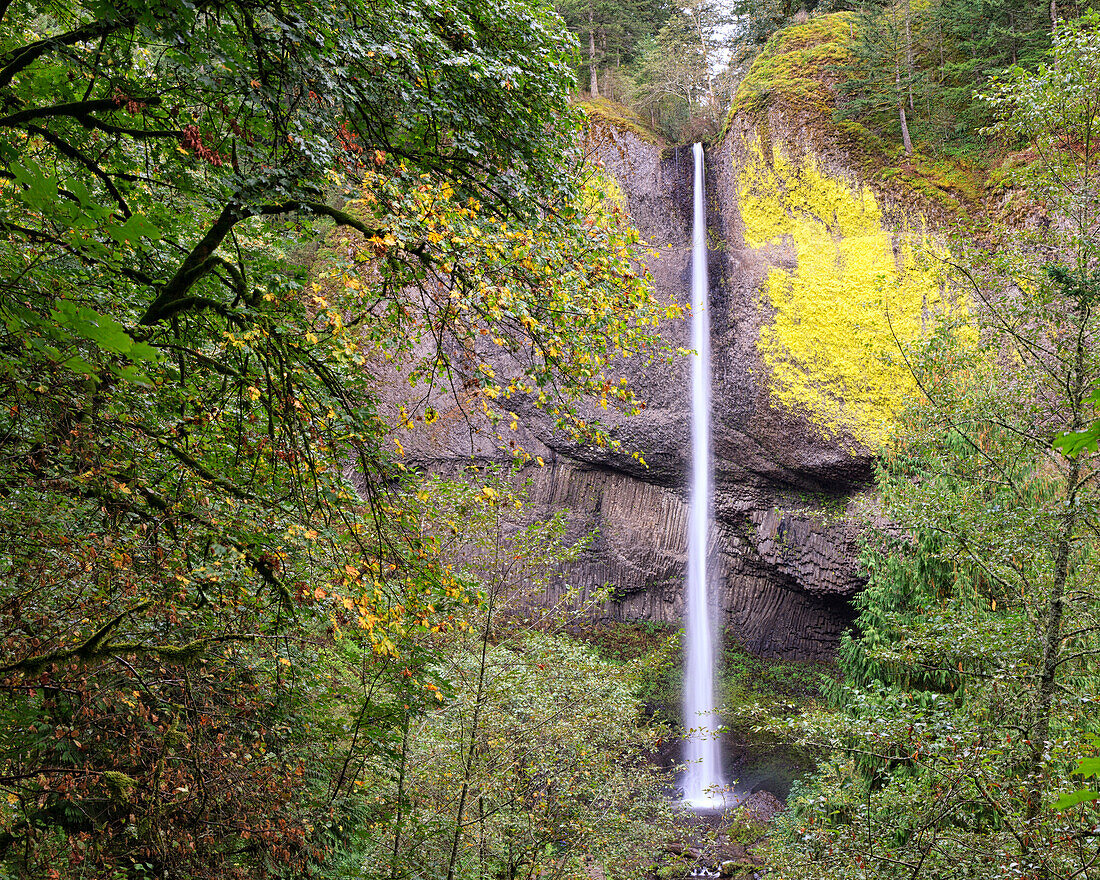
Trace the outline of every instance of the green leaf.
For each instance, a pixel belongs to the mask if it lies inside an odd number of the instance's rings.
[[[1077,768],[1075,772],[1087,777],[1094,777],[1100,774],[1100,757],[1084,758],[1079,760]]]
[[[148,388],[155,387],[153,383],[145,374],[141,373],[135,365],[131,364],[118,368],[112,368],[115,375],[128,383]]]
[[[85,375],[94,375],[96,372],[96,367],[80,356],[72,356],[64,362],[64,366],[77,373]]]
[[[61,301],[52,315],[57,323],[79,336],[95,343],[102,349],[111,353],[127,355],[135,344],[121,323],[90,308],[67,301]]]
[[[11,169],[17,182],[26,189],[19,195],[27,205],[37,209],[42,209],[57,202],[58,182],[56,177],[49,177],[43,171],[36,167],[12,163]]]
[[[156,363],[159,359],[159,353],[154,347],[147,343],[143,342],[134,342],[128,354],[129,358],[135,362]]]
[[[1054,802],[1053,807],[1055,809],[1063,810],[1081,803],[1100,799],[1100,793],[1086,789],[1082,789],[1074,792],[1063,794]]]
[[[1064,454],[1070,457],[1075,457],[1083,451],[1097,452],[1100,441],[1100,421],[1097,421],[1083,431],[1075,432],[1065,432],[1055,437],[1052,445],[1062,450]]]
[[[111,225],[106,228],[107,233],[120,244],[124,242],[139,243],[142,237],[155,241],[161,239],[161,231],[142,215],[134,214],[121,225]]]

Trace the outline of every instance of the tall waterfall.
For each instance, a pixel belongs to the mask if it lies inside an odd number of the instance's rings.
[[[695,808],[718,808],[724,804],[717,717],[714,708],[714,670],[715,662],[714,629],[710,620],[707,578],[707,551],[711,496],[710,431],[710,361],[705,201],[704,196],[704,154],[702,145],[694,144],[694,203],[692,271],[692,346],[696,353],[692,361],[692,481],[688,530],[688,560],[685,597],[686,661],[684,699],[685,728],[689,731],[685,751],[684,803]]]

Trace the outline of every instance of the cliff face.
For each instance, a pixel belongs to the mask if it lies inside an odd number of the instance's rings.
[[[711,536],[711,580],[731,636],[759,654],[812,657],[828,654],[851,617],[849,601],[861,584],[854,562],[856,534],[845,513],[872,478],[869,452],[851,438],[830,438],[795,409],[774,405],[757,342],[770,315],[758,292],[776,257],[746,246],[741,230],[734,160],[728,147],[708,157],[708,221],[711,325],[715,527]],[[533,475],[538,499],[548,507],[569,507],[578,525],[599,527],[599,537],[585,565],[571,573],[570,584],[587,590],[608,582],[615,588],[603,614],[614,619],[642,618],[675,622],[681,618],[686,536],[690,398],[689,364],[685,361],[651,369],[640,384],[649,404],[642,415],[620,423],[617,431],[625,446],[643,450],[651,469],[641,470],[611,461],[577,461],[577,450],[558,448],[553,470]],[[620,184],[636,226],[661,255],[649,263],[658,291],[684,301],[689,298],[692,180],[691,148],[663,152],[631,132],[595,122],[590,129],[591,148]],[[669,342],[690,346],[688,321],[664,328]]]
[[[773,114],[735,122],[721,144],[708,151],[707,187],[711,329],[715,524],[710,537],[712,588],[730,636],[758,654],[806,658],[828,656],[852,617],[851,599],[863,585],[856,567],[857,531],[872,479],[872,448],[881,436],[904,380],[887,354],[889,333],[926,313],[934,298],[909,261],[905,236],[888,229],[873,196],[860,188],[835,159],[800,142],[799,129]],[[563,575],[555,591],[571,588],[589,596],[609,585],[611,595],[597,610],[597,621],[641,619],[678,623],[682,619],[689,473],[690,365],[687,358],[626,369],[648,405],[639,416],[610,422],[626,453],[571,446],[535,410],[523,410],[516,442],[547,465],[525,467],[517,479],[527,483],[534,517],[565,509],[574,536],[597,531],[592,548]],[[593,117],[588,133],[590,151],[617,180],[634,222],[659,255],[648,262],[660,297],[689,300],[693,162],[690,147],[666,151],[632,130]],[[408,464],[451,473],[470,462],[507,458],[494,444],[473,432],[460,402],[440,394],[434,403],[441,419],[399,434]],[[669,321],[661,332],[671,345],[689,346],[690,321]],[[882,325],[883,305],[895,308],[888,328]],[[630,450],[642,451],[648,468],[629,457]]]

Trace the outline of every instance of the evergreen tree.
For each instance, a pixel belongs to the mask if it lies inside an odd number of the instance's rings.
[[[600,92],[599,74],[610,66],[616,69],[634,60],[641,42],[647,37],[656,34],[675,7],[666,0],[557,0],[555,7],[579,42],[582,58],[579,70],[579,81],[586,85],[591,96],[598,97]]]
[[[831,0],[782,0],[734,0],[729,8],[737,25],[734,33],[736,42],[750,53],[757,51],[780,29],[794,22],[800,16],[831,11],[839,5]]]
[[[916,106],[915,93],[922,91],[923,76],[916,66],[914,42],[919,36],[909,1],[882,4],[870,3],[860,8],[851,45],[851,61],[845,68],[845,76],[841,88],[844,115],[880,120],[877,125],[897,132],[907,157],[914,151],[910,127]]]

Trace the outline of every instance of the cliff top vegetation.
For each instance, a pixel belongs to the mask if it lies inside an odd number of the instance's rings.
[[[608,98],[597,97],[595,98],[584,98],[577,102],[577,106],[583,111],[588,118],[602,122],[624,131],[629,131],[648,143],[661,146],[665,143],[665,139],[642,120],[635,111],[626,105]]]
[[[1003,147],[985,143],[980,133],[967,129],[971,139],[962,149],[958,142],[949,147],[918,113],[907,117],[912,145],[908,153],[898,130],[896,106],[885,109],[855,97],[856,87],[869,63],[861,54],[861,35],[868,22],[854,11],[818,15],[776,32],[762,48],[739,85],[724,124],[724,135],[739,115],[747,125],[766,123],[769,111],[777,111],[808,134],[818,150],[838,152],[850,169],[887,196],[900,202],[917,205],[930,216],[956,222],[981,217],[988,208],[987,195],[1005,179],[999,167],[1008,157]]]

